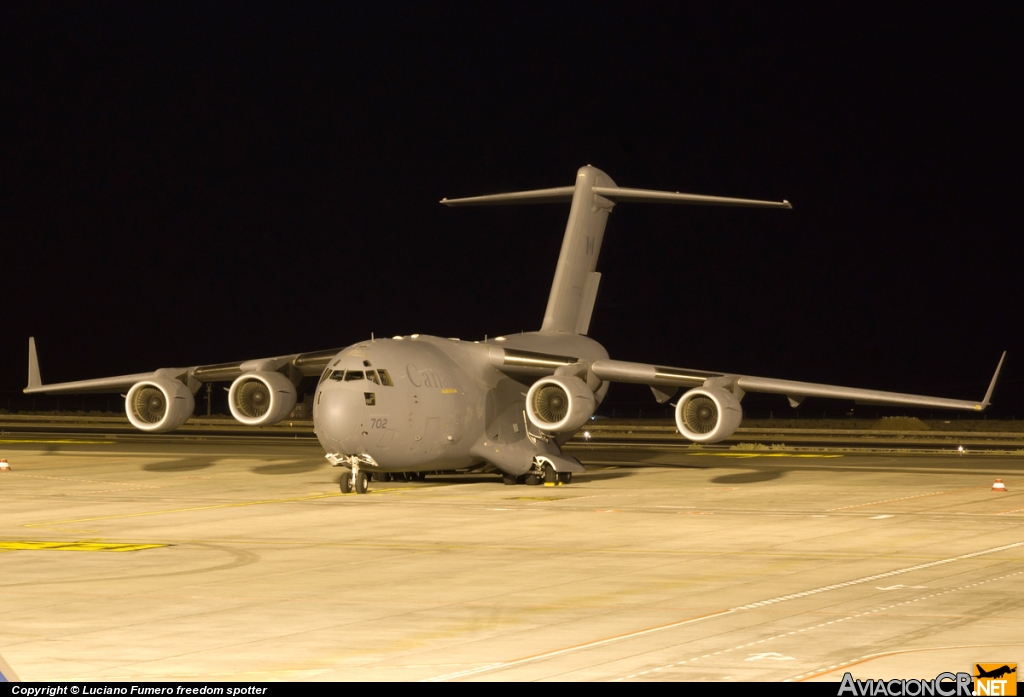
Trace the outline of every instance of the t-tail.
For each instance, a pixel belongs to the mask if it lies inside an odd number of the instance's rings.
[[[555,188],[455,199],[442,199],[441,204],[453,206],[571,202],[570,212],[541,331],[582,334],[588,334],[601,275],[596,269],[608,216],[616,203],[629,202],[779,208],[792,208],[788,201],[776,202],[624,188],[619,187],[605,172],[588,165],[578,169],[575,185]]]

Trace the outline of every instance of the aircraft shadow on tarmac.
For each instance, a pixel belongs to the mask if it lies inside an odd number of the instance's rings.
[[[787,470],[781,469],[767,469],[763,470],[755,470],[723,475],[711,479],[711,483],[724,484],[745,484],[763,482],[779,479],[784,476]]]
[[[326,467],[328,463],[315,460],[302,460],[289,462],[276,462],[251,468],[251,472],[262,475],[284,475],[309,473]],[[167,473],[186,472],[207,469],[212,467],[216,464],[208,457],[184,458],[176,460],[146,464],[141,468],[147,472],[160,473]]]
[[[298,474],[312,472],[326,467],[327,463],[322,461],[306,460],[303,460],[294,462],[270,464],[251,468],[251,472],[262,475],[281,475]]]
[[[575,475],[573,482],[582,483],[592,481],[605,481],[634,476],[629,470],[618,469],[612,470],[589,470],[584,474]]]
[[[205,469],[213,466],[213,463],[207,458],[183,458],[178,460],[169,461],[146,464],[142,468],[144,471],[161,473],[184,472]]]

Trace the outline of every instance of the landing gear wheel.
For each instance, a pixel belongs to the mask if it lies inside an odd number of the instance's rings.
[[[544,474],[543,475],[545,484],[553,484],[557,483],[558,479],[558,474],[550,464],[545,464],[543,470]]]
[[[407,481],[407,474],[402,472],[397,472],[392,474],[393,481],[399,482],[403,482]]]
[[[506,474],[502,474],[502,481],[504,485],[509,486],[515,485],[519,484],[519,479],[515,476]]]
[[[368,479],[366,473],[362,471],[359,471],[354,478],[354,488],[357,494],[365,494],[368,490]]]
[[[559,483],[567,485],[571,483],[572,479],[572,472],[566,472],[562,473],[557,473],[557,480]]]
[[[534,474],[527,475],[525,480],[525,484],[531,486],[536,486],[541,484],[542,482],[541,478]]]
[[[391,474],[387,472],[375,472],[373,475],[373,481],[378,482],[387,482],[391,480]]]
[[[341,477],[339,483],[341,494],[348,494],[352,492],[352,481],[353,479],[351,471],[345,471]]]

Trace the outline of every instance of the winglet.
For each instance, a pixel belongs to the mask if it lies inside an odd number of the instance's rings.
[[[998,364],[985,396],[980,408],[983,410],[988,406],[999,376],[1006,355],[1006,351],[1004,351]]]
[[[15,673],[8,663],[0,655],[0,682],[19,682],[20,678]]]
[[[29,337],[28,381],[27,388],[40,387],[42,384],[34,337]]]

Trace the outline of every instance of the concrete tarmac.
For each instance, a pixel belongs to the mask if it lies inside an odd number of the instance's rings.
[[[859,678],[932,677],[943,671],[968,671],[977,662],[1024,662],[1024,458],[1011,456],[912,456],[806,453],[656,450],[637,445],[573,450],[590,471],[563,487],[503,486],[495,475],[431,477],[426,482],[374,484],[369,495],[339,494],[337,477],[314,442],[145,440],[51,435],[0,439],[0,453],[13,468],[0,476],[0,653],[24,680],[770,680],[838,680],[847,669]],[[998,476],[1010,491],[990,490]]]

